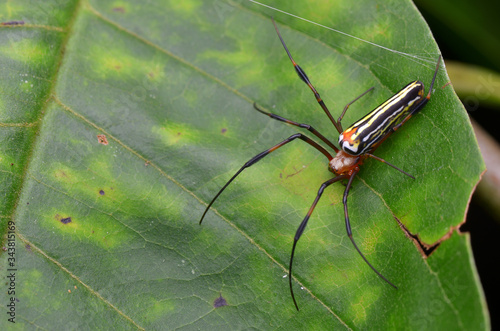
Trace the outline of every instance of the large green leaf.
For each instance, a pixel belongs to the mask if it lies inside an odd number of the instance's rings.
[[[393,289],[377,277],[355,251],[345,233],[342,200],[344,186],[338,184],[327,189],[297,247],[294,285],[301,312],[296,311],[289,296],[287,270],[292,238],[322,182],[332,177],[324,156],[302,142],[292,142],[244,172],[215,203],[201,226],[197,225],[204,208],[221,186],[250,158],[298,130],[256,113],[252,103],[291,119],[312,125],[335,142],[338,136],[306,86],[298,79],[276,36],[269,16],[274,15],[293,55],[309,75],[336,117],[347,102],[374,85],[375,90],[350,107],[343,123],[350,124],[407,83],[420,78],[428,87],[439,52],[427,27],[411,2],[272,1],[267,3],[388,48],[419,56],[410,58],[263,8],[247,1],[157,0],[144,4],[133,1],[47,1],[0,1],[0,22],[24,20],[25,24],[0,26],[0,162],[1,218],[4,236],[15,227],[15,241],[4,240],[4,246],[16,249],[2,253],[1,277],[15,273],[15,295],[2,290],[0,299],[4,308],[14,297],[17,327],[23,328],[281,329],[382,328],[487,329],[488,314],[472,258],[468,236],[457,231],[465,216],[469,197],[484,168],[469,122],[448,81],[445,71],[440,70],[430,103],[377,150],[377,155],[415,175],[415,181],[378,162],[368,159],[355,181],[348,200],[355,239],[367,257],[399,290]],[[427,245],[441,244],[426,259],[406,230]],[[11,326],[5,313],[0,325]],[[227,306],[216,307],[223,297]]]

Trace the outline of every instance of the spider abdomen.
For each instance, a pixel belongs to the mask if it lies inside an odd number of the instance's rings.
[[[417,106],[424,100],[424,84],[418,80],[410,83],[393,96],[341,133],[339,137],[339,142],[340,148],[348,154],[357,156],[368,152],[396,125],[402,120]]]

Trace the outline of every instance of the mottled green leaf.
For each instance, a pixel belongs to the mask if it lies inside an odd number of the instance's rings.
[[[0,218],[5,239],[9,232],[8,223],[15,227],[15,241],[3,240],[6,249],[15,244],[15,262],[9,266],[9,249],[2,254],[2,278],[15,271],[15,294],[8,294],[9,280],[0,298],[6,314],[10,297],[15,298],[16,326],[22,329],[137,329],[368,329],[487,329],[490,321],[474,265],[467,235],[459,233],[470,195],[484,168],[467,115],[454,93],[443,68],[439,73],[430,103],[377,150],[377,155],[415,175],[415,181],[374,160],[368,160],[355,180],[348,201],[355,240],[371,262],[398,287],[396,291],[378,278],[355,251],[345,233],[342,202],[343,184],[326,189],[296,250],[294,287],[301,312],[296,312],[289,295],[287,270],[293,234],[311,204],[321,183],[332,177],[323,155],[300,141],[290,143],[243,172],[212,207],[201,226],[197,225],[206,205],[227,180],[250,158],[299,130],[259,114],[251,105],[256,101],[263,108],[299,122],[311,124],[335,142],[337,134],[306,86],[298,79],[275,34],[270,18],[273,14],[295,59],[307,72],[336,117],[345,104],[373,85],[375,90],[354,104],[343,119],[346,127],[413,79],[419,79],[429,86],[439,52],[424,21],[409,1],[332,1],[270,1],[266,3],[385,47],[380,48],[244,1],[159,0],[145,3],[130,1],[24,1],[0,1],[0,22],[24,21],[24,25],[0,25],[0,169]],[[427,259],[404,229],[428,245],[440,244]],[[5,313],[0,325],[12,326]],[[387,49],[415,55],[411,58]]]

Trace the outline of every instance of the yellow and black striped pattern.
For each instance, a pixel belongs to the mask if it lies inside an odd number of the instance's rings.
[[[350,154],[355,156],[370,152],[371,148],[387,135],[386,134],[401,121],[416,107],[424,100],[424,87],[422,82],[415,81],[410,83],[389,99],[376,108],[364,117],[345,130],[339,137],[339,144],[342,150]]]

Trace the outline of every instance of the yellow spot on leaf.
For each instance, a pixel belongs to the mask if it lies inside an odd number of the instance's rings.
[[[97,75],[103,79],[112,76],[118,76],[122,78],[129,78],[143,85],[150,81],[158,82],[165,78],[164,70],[167,60],[160,56],[156,56],[147,59],[139,57],[131,52],[126,45],[119,43],[113,43],[115,47],[111,48],[104,44],[94,45],[91,52],[94,65],[92,67]]]
[[[199,0],[184,0],[180,1],[176,0],[170,0],[168,6],[168,8],[178,13],[183,14],[190,14],[194,12],[199,7],[203,5],[203,2]]]
[[[0,45],[0,52],[3,56],[7,57],[20,61],[30,63],[40,63],[49,55],[49,51],[46,44],[38,43],[33,40],[29,39],[22,39],[17,41],[11,40],[8,42]]]
[[[192,128],[185,124],[178,123],[174,123],[168,122],[165,126],[161,127],[153,127],[153,133],[160,135],[163,141],[166,145],[184,144],[191,143],[195,142],[201,139],[200,133],[196,130]]]
[[[350,307],[350,313],[354,316],[353,320],[355,324],[364,324],[370,309],[374,305],[375,305],[380,295],[380,290],[376,287],[363,286],[363,292],[359,292],[357,298],[354,298]]]
[[[52,221],[42,223],[52,230],[56,229],[66,235],[73,236],[77,242],[85,241],[89,241],[97,244],[107,249],[112,248],[125,243],[131,239],[131,233],[119,223],[110,217],[88,217],[88,215],[82,216],[76,211],[63,210],[58,213],[53,211]]]
[[[168,301],[156,301],[153,306],[148,307],[148,318],[152,318],[153,319],[161,317],[168,313],[173,311],[174,309],[174,305],[172,302]]]
[[[62,182],[68,184],[74,184],[76,181],[75,175],[73,172],[73,170],[65,166],[60,165],[60,167],[57,167],[54,172],[53,176],[60,182]]]

